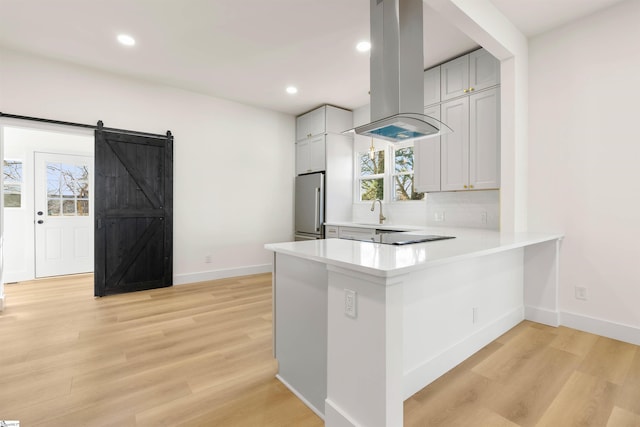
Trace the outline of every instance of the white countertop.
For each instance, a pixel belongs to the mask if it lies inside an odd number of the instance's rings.
[[[404,245],[394,245],[338,239],[315,240],[266,244],[265,248],[272,251],[341,267],[380,277],[391,277],[423,269],[439,264],[457,261],[523,247],[562,238],[562,234],[522,233],[510,233],[476,229],[430,227],[408,232],[410,234],[455,236],[455,239],[444,240]],[[355,224],[350,226],[361,226]]]

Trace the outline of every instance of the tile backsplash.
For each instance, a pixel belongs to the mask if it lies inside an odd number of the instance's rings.
[[[499,230],[499,223],[500,201],[499,190],[488,190],[482,191],[427,193],[425,201],[383,204],[384,214],[387,218],[385,224],[409,225],[420,226],[465,227]],[[373,223],[377,222],[380,207],[376,205],[374,212],[370,212],[371,202],[365,203],[354,203],[352,213],[352,221],[356,223]]]
[[[467,227],[499,230],[500,218],[499,219],[500,205],[499,189],[482,191],[451,192],[431,193],[427,194],[426,213],[426,222],[428,226],[448,226]]]

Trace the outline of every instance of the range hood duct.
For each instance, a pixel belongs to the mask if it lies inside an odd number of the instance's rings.
[[[452,130],[433,117],[424,115],[423,46],[423,0],[370,0],[370,26],[371,38],[370,77],[371,123],[354,128],[357,134],[394,142],[405,141],[448,133]]]

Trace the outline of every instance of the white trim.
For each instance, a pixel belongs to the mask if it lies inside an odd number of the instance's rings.
[[[295,395],[308,407],[317,415],[324,420],[325,418],[324,414],[321,412],[313,405],[301,394],[292,386],[278,374],[276,374],[276,378]]]
[[[560,312],[560,324],[567,327],[622,341],[636,345],[640,345],[640,327],[627,325],[596,318],[579,314],[567,312]]]
[[[0,297],[0,312],[4,311],[5,301],[5,297],[6,296],[2,295]],[[1,287],[0,290],[2,290]]]
[[[325,421],[325,425],[329,425],[333,427],[357,427],[360,425],[354,420],[332,401],[328,397],[325,401],[325,408],[326,414]]]
[[[518,307],[461,340],[436,356],[413,369],[404,373],[403,392],[405,400],[434,381],[509,330],[521,322],[524,317],[523,307]]]
[[[560,313],[550,310],[544,308],[529,306],[525,306],[525,319],[531,321],[538,323],[544,324],[550,326],[556,327],[560,325]]]
[[[173,285],[179,285],[200,282],[226,278],[266,273],[270,273],[272,270],[272,264],[263,264],[261,265],[257,265],[208,271],[191,273],[179,274],[174,275],[173,280]]]

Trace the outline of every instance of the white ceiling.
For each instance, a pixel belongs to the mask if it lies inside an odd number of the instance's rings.
[[[111,72],[156,82],[292,114],[298,114],[325,103],[352,109],[368,103],[369,75],[369,56],[355,51],[355,44],[369,37],[369,0],[50,0],[0,0],[0,45]],[[525,34],[531,36],[602,9],[621,0],[491,0],[493,4]],[[477,44],[425,6],[424,20],[426,68],[473,49]],[[114,40],[118,33],[128,33],[137,39],[137,45],[131,48],[122,47]],[[296,85],[300,92],[293,96],[284,93],[287,85]]]

